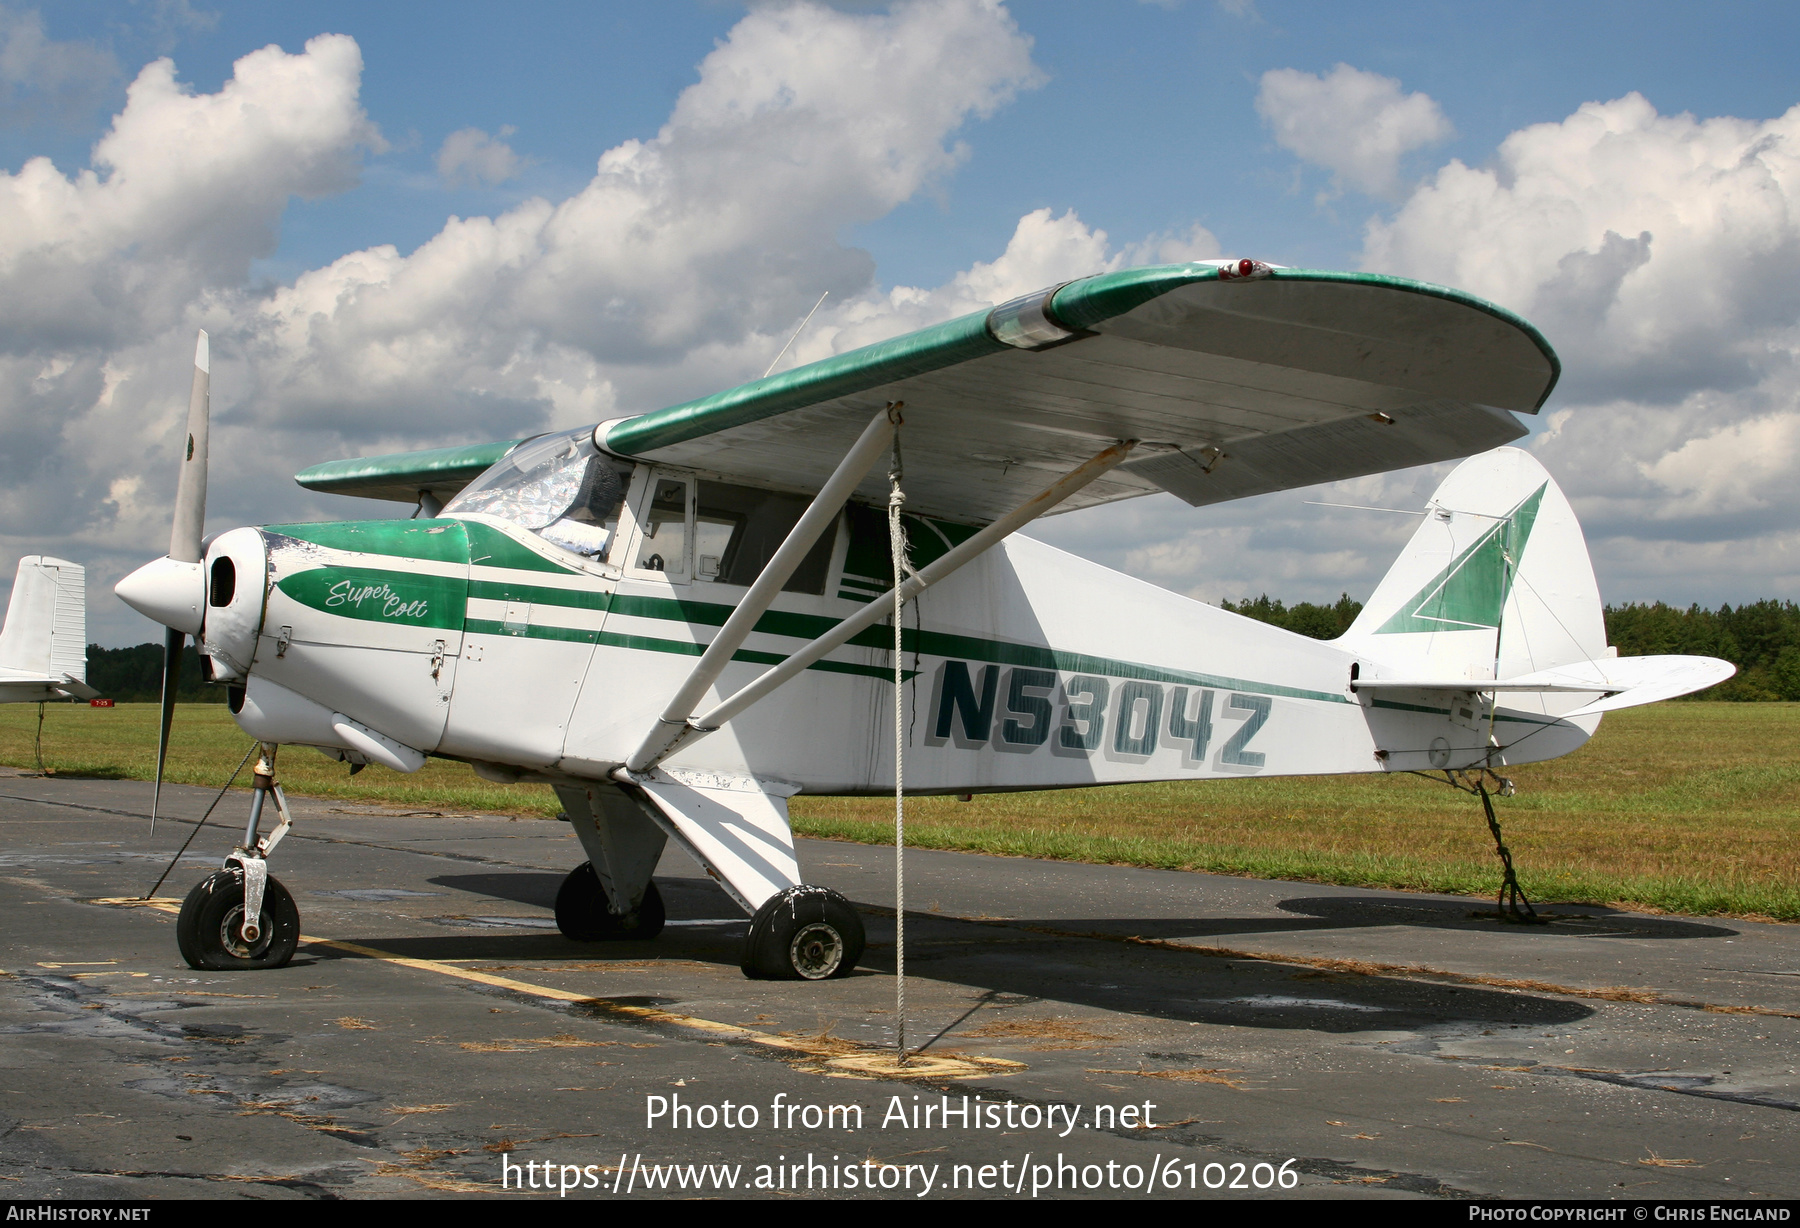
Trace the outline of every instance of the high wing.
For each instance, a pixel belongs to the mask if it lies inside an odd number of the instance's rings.
[[[1537,412],[1556,382],[1560,363],[1544,338],[1521,318],[1459,291],[1379,275],[1276,268],[1247,262],[1158,266],[1097,275],[684,404],[600,425],[596,442],[621,456],[708,471],[729,479],[802,491],[818,490],[875,411],[903,401],[907,508],[929,516],[972,524],[988,523],[1113,441],[1139,441],[1132,458],[1068,499],[1060,511],[1166,490],[1195,506],[1471,455],[1526,434],[1513,412]],[[321,464],[296,476],[310,489],[414,500],[420,490],[446,489],[445,451]],[[885,501],[886,472],[876,471],[856,491],[863,500]],[[497,460],[508,444],[460,450],[465,469],[490,451]]]
[[[295,476],[300,485],[315,491],[413,503],[429,493],[440,505],[447,502],[478,476],[501,459],[523,440],[514,440],[335,461],[316,465]]]

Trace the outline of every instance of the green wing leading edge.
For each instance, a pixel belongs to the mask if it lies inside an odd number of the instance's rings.
[[[1525,435],[1513,412],[1535,413],[1556,383],[1559,361],[1540,333],[1519,317],[1462,292],[1391,277],[1277,268],[1244,261],[1236,265],[1184,264],[1100,274],[683,404],[600,424],[595,441],[617,456],[707,470],[728,479],[801,492],[816,491],[871,415],[888,402],[904,402],[908,509],[961,524],[985,524],[1111,440],[1140,440],[1132,459],[1068,500],[1063,510],[1168,490],[1195,506],[1465,456]],[[426,491],[439,504],[513,446],[511,442],[330,462],[296,475],[308,489],[414,502]],[[885,475],[875,474],[857,490],[864,501],[885,500]]]

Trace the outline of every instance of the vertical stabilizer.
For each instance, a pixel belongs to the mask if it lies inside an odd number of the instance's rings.
[[[1340,644],[1369,662],[1363,676],[1470,681],[1512,678],[1566,665],[1608,658],[1601,602],[1585,540],[1569,502],[1541,464],[1525,451],[1503,448],[1463,461],[1434,493],[1418,529]],[[1546,707],[1550,714],[1580,706],[1574,697],[1552,695],[1508,703],[1508,707]]]
[[[21,558],[0,638],[0,669],[56,680],[68,676],[86,683],[85,567],[49,556],[29,556]]]

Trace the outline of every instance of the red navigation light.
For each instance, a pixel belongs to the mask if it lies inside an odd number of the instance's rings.
[[[1259,279],[1267,277],[1271,271],[1271,266],[1249,258],[1243,258],[1236,262],[1219,266],[1218,276],[1221,281],[1233,281]]]

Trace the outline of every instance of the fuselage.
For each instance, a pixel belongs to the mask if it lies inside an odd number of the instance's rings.
[[[796,497],[725,486],[688,473],[637,466],[614,524],[570,546],[568,530],[537,531],[501,514],[451,511],[441,518],[264,526],[215,537],[204,561],[210,589],[203,642],[216,679],[245,689],[232,698],[238,721],[255,737],[408,768],[428,753],[469,761],[487,776],[601,780],[629,756],[745,591],[759,533],[780,536],[767,507]],[[956,793],[1167,779],[1417,770],[1532,761],[1569,753],[1592,733],[1597,717],[1574,722],[1506,708],[1467,715],[1439,694],[1360,696],[1349,684],[1370,663],[1349,650],[1221,611],[1017,535],[909,603],[904,628],[908,791]],[[720,730],[677,753],[669,765],[751,775],[786,790],[845,795],[893,788],[891,625],[864,632]],[[767,613],[714,688],[726,697],[888,588],[885,521],[853,505]],[[922,566],[971,530],[910,518],[913,561]]]

